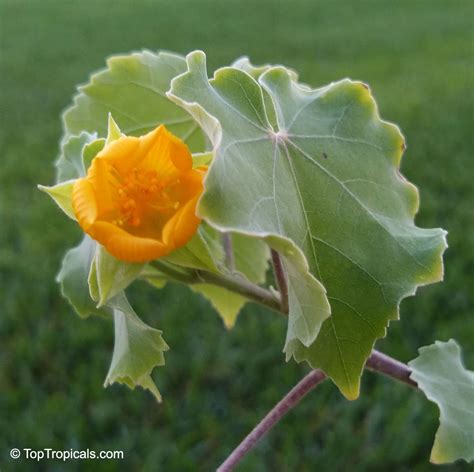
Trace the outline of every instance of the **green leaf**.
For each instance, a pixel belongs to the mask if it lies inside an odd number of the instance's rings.
[[[98,303],[98,307],[105,305],[111,299],[121,292],[126,288],[139,276],[145,265],[140,263],[130,263],[119,260],[108,253],[102,245],[97,245],[97,250],[95,260],[96,277],[91,280],[91,283],[97,284]],[[95,292],[92,288],[90,292]]]
[[[199,269],[209,270],[213,272],[221,272],[222,270],[224,256],[222,247],[221,234],[204,222],[199,225],[198,230],[192,239],[184,246],[174,251],[161,260],[184,267]]]
[[[159,271],[152,266],[146,265],[141,274],[141,278],[148,282],[149,284],[158,289],[163,289],[169,281],[169,277]]]
[[[227,274],[231,271],[225,265],[225,256],[223,246],[223,235],[203,221],[196,234],[187,245],[174,251],[162,259],[167,262],[189,268],[208,270],[217,273]],[[264,282],[268,266],[269,252],[267,247],[260,239],[240,234],[231,234],[234,261],[235,265],[234,272],[239,273],[252,282],[260,284]]]
[[[206,166],[210,164],[213,158],[213,153],[211,152],[204,152],[200,153],[195,153],[192,155],[193,163],[193,168],[199,167],[202,166]]]
[[[207,77],[204,53],[198,51],[187,56],[188,72],[174,79],[169,96],[193,115],[210,137],[214,146],[215,156],[205,181],[205,192],[200,201],[198,214],[219,230],[243,233],[261,237],[283,255],[289,280],[290,305],[289,326],[285,350],[287,357],[308,361],[313,368],[323,368],[350,400],[358,396],[361,372],[377,338],[383,337],[389,320],[398,318],[399,303],[404,297],[414,294],[417,286],[441,280],[443,272],[441,255],[445,248],[445,232],[439,229],[419,229],[413,222],[418,206],[418,192],[398,172],[404,142],[398,128],[381,120],[367,86],[347,79],[315,90],[296,82],[292,73],[283,67],[270,67],[256,80],[242,70],[227,68],[219,69],[210,82]],[[270,104],[279,124],[273,128],[267,117]],[[272,98],[264,102],[264,92]]]
[[[256,80],[258,80],[260,76],[275,65],[267,64],[260,66],[254,66],[250,61],[248,57],[244,56],[235,61],[232,65],[232,67],[240,69],[248,74]],[[278,127],[277,119],[271,96],[264,90],[262,90],[263,98],[268,121],[273,128]],[[292,80],[298,81],[298,74],[293,69],[286,68],[292,79]]]
[[[107,68],[94,74],[86,85],[79,87],[79,94],[75,97],[73,105],[63,114],[63,119],[66,138],[78,134],[82,131],[97,132],[100,137],[106,137],[108,114],[112,113],[122,132],[128,135],[140,136],[155,128],[160,124],[164,124],[173,133],[185,141],[193,152],[205,151],[205,138],[199,127],[189,114],[166,98],[165,93],[168,89],[172,78],[186,70],[185,59],[181,56],[164,52],[156,54],[148,51],[122,56],[115,56],[108,59]]]
[[[71,136],[61,144],[61,153],[56,162],[57,172],[56,182],[59,183],[83,177],[86,175],[87,165],[86,167],[83,158],[83,152],[85,145],[92,143],[97,140],[97,135],[84,132],[78,132],[78,136]]]
[[[84,132],[77,136],[73,136],[66,142],[62,144],[60,158],[56,161],[57,171],[57,184],[53,186],[46,186],[38,185],[38,188],[49,195],[55,202],[71,219],[77,220],[72,205],[72,192],[75,180],[84,177],[92,160],[103,147],[105,143],[105,139],[96,139],[96,135]]]
[[[86,173],[89,168],[94,157],[104,148],[106,140],[104,138],[100,138],[86,144],[85,145],[82,152],[82,158],[84,166]]]
[[[263,284],[266,279],[266,275],[268,268],[268,261],[270,256],[268,246],[257,238],[237,233],[230,233],[234,255],[235,271],[239,273],[252,282],[258,284]]]
[[[76,220],[75,214],[72,205],[72,191],[74,184],[75,180],[70,180],[50,187],[46,186],[38,185],[39,189],[49,195],[55,202],[64,212],[68,216],[72,219]]]
[[[299,338],[307,347],[315,340],[322,322],[329,314],[329,306],[323,285],[308,271],[307,262],[301,250],[289,239],[280,226],[279,217],[276,213],[272,195],[275,189],[272,183],[273,159],[275,152],[271,150],[270,156],[269,176],[265,176],[265,170],[254,165],[245,153],[253,152],[257,155],[264,151],[259,163],[264,161],[272,142],[269,132],[272,128],[268,121],[261,88],[247,73],[231,68],[224,69],[230,75],[220,90],[208,81],[204,53],[197,52],[188,56],[189,72],[174,79],[169,96],[195,116],[214,144],[216,154],[206,179],[205,192],[200,201],[198,213],[221,232],[240,232],[264,238],[267,243],[283,255],[289,280],[289,325],[287,333],[287,345]],[[290,205],[296,201],[294,197],[284,204],[290,214],[294,212]],[[301,299],[296,297],[303,289],[306,295]],[[230,73],[243,78],[242,84],[234,77]],[[259,215],[263,215],[265,222],[258,221]],[[262,195],[262,190],[270,191],[267,195]],[[235,166],[240,160],[244,166]],[[227,157],[226,161],[221,160],[223,155]],[[269,229],[261,227],[263,222]]]
[[[124,296],[117,296],[113,303],[114,311],[115,340],[112,361],[104,385],[105,387],[116,382],[124,384],[133,389],[137,386],[150,390],[157,400],[161,402],[161,395],[153,381],[151,375],[154,368],[165,364],[163,353],[169,349],[162,337],[162,332],[147,325],[139,318]]]
[[[97,308],[90,294],[88,280],[91,265],[95,255],[97,245],[89,236],[84,236],[84,238],[78,246],[68,251],[63,260],[61,268],[57,276],[57,280],[60,284],[63,296],[68,300],[80,317],[85,318],[91,315],[110,316],[112,311],[109,307]]]
[[[252,64],[247,56],[242,56],[235,60],[231,65],[232,68],[240,69],[248,74],[257,81],[263,73],[267,72],[271,68],[276,67],[276,65],[271,64],[267,64],[259,66],[256,66]],[[298,81],[298,73],[294,70],[290,68],[286,67],[285,68],[293,81]]]
[[[105,140],[105,145],[107,145],[116,140],[120,138],[122,135],[120,128],[114,120],[111,113],[109,111],[108,118],[108,129],[106,141]]]
[[[94,301],[98,303],[100,299],[100,294],[98,282],[97,269],[97,252],[98,244],[96,244],[96,248],[95,255],[91,263],[91,265],[87,280],[89,288],[89,292],[90,296]]]
[[[223,321],[225,326],[229,329],[233,327],[240,311],[247,302],[246,298],[223,288],[208,284],[198,284],[194,285],[191,285],[190,288],[206,297],[211,303],[214,308],[219,314]]]
[[[412,369],[411,378],[416,382],[427,398],[438,405],[440,412],[440,426],[436,434],[430,460],[437,465],[452,462],[462,458],[468,461],[474,461],[474,372],[466,369],[462,363],[460,346],[452,339],[447,342],[436,341],[433,345],[423,347],[419,349],[419,356],[407,364]]]

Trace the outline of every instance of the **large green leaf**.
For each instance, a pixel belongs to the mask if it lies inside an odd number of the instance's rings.
[[[404,143],[398,128],[380,119],[373,99],[366,85],[346,80],[315,90],[296,82],[292,73],[282,67],[270,67],[256,80],[243,70],[228,68],[219,69],[212,80],[208,81],[204,53],[195,51],[187,57],[188,71],[173,80],[169,96],[192,114],[212,139],[216,154],[205,182],[205,191],[198,208],[199,214],[219,230],[241,232],[261,237],[284,256],[289,282],[290,303],[289,326],[285,349],[287,356],[323,369],[349,399],[358,397],[361,372],[377,338],[384,336],[389,320],[398,318],[399,302],[406,296],[414,294],[417,286],[441,280],[443,274],[441,255],[445,247],[444,230],[416,228],[413,220],[418,207],[418,191],[402,177],[398,170]],[[273,106],[278,125],[274,128],[267,118],[267,106]],[[331,307],[331,317],[327,308],[324,287]],[[264,102],[264,92],[272,98]]]
[[[57,280],[60,284],[63,296],[69,301],[80,317],[85,318],[91,315],[107,316],[111,315],[112,311],[109,307],[96,308],[97,303],[92,299],[89,288],[88,280],[92,262],[96,253],[97,244],[89,236],[85,235],[80,245],[68,251],[63,259],[61,268],[57,276]]]
[[[419,349],[419,356],[408,364],[412,371],[411,378],[416,382],[427,398],[437,404],[440,410],[440,426],[436,434],[431,456],[431,462],[438,464],[453,462],[461,458],[470,461],[474,461],[474,372],[466,369],[462,363],[460,346],[452,339],[447,342],[436,341],[433,345],[423,347]]]
[[[125,384],[132,389],[138,386],[150,390],[157,400],[161,402],[161,395],[153,381],[151,374],[154,368],[165,364],[163,353],[169,349],[162,337],[162,332],[147,325],[138,317],[123,294],[118,296],[110,303],[114,310],[115,341],[112,361],[104,385],[106,386],[116,382]]]
[[[183,56],[164,52],[155,53],[144,51],[123,56],[115,56],[108,59],[107,68],[94,74],[86,85],[81,86],[72,106],[63,115],[65,139],[84,131],[97,132],[100,137],[106,137],[108,113],[112,113],[122,132],[128,135],[143,135],[163,123],[171,132],[185,140],[192,151],[203,151],[205,146],[204,135],[197,124],[188,113],[167,99],[165,93],[169,88],[171,79],[187,69]]]

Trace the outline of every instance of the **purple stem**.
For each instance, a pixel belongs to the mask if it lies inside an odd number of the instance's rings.
[[[306,394],[328,377],[320,370],[313,370],[308,374],[280,401],[273,408],[233,451],[221,465],[216,472],[231,472],[235,467],[257,443],[285,414],[297,405]],[[409,378],[411,371],[408,366],[378,351],[374,350],[366,363],[366,368],[380,373],[416,388],[418,384]]]
[[[417,388],[417,383],[410,378],[411,371],[407,365],[380,352],[375,350],[373,350],[371,355],[366,362],[366,368],[392,378],[416,388]]]
[[[308,374],[279,402],[272,409],[261,421],[245,438],[220,466],[216,472],[227,472],[232,471],[237,464],[276,423],[290,410],[299,403],[304,396],[328,377],[320,370],[313,370]]]

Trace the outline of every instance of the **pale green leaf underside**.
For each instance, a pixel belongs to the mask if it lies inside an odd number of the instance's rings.
[[[398,128],[379,119],[374,100],[364,84],[346,80],[313,90],[294,81],[292,74],[282,67],[268,68],[257,81],[244,71],[233,68],[220,69],[208,82],[204,53],[196,52],[187,56],[188,72],[173,80],[169,96],[192,114],[213,140],[216,154],[205,183],[205,191],[198,208],[199,214],[217,228],[260,236],[284,255],[290,284],[289,334],[285,348],[286,354],[321,368],[331,377],[349,399],[357,397],[362,369],[376,339],[383,336],[389,320],[397,318],[400,299],[415,292],[417,286],[442,279],[441,255],[445,247],[444,231],[437,229],[429,230],[417,228],[413,222],[418,205],[417,189],[401,177],[398,168],[404,144]],[[272,127],[267,118],[269,105],[274,107],[278,128]],[[264,92],[272,98],[264,103]],[[327,300],[332,307],[328,317]]]
[[[154,53],[145,51],[123,56],[115,56],[108,59],[107,68],[98,72],[91,76],[89,83],[79,88],[79,93],[74,99],[74,103],[63,115],[65,139],[84,131],[97,132],[100,137],[105,137],[107,133],[108,114],[112,113],[116,122],[124,134],[138,136],[145,134],[162,123],[173,133],[185,141],[193,152],[205,151],[205,140],[202,132],[197,124],[188,113],[167,99],[165,93],[169,88],[171,79],[187,69],[183,56],[164,52]]]
[[[57,280],[60,284],[63,296],[69,301],[79,316],[85,318],[91,315],[107,316],[111,315],[112,310],[107,307],[97,308],[97,304],[91,297],[88,280],[92,262],[95,256],[97,244],[89,236],[85,235],[81,243],[76,247],[68,251],[63,259],[61,268],[57,276]]]
[[[147,325],[139,318],[123,295],[116,298],[113,303],[114,313],[115,338],[113,355],[110,367],[104,385],[106,386],[116,382],[125,384],[133,389],[137,386],[150,390],[157,400],[161,402],[161,396],[151,377],[152,370],[157,366],[161,366],[165,363],[163,353],[169,349],[162,337],[162,332]]]
[[[84,156],[85,146],[97,141],[97,134],[95,133],[91,134],[84,131],[82,132],[78,132],[78,136],[71,136],[61,144],[61,153],[55,164],[57,169],[56,183],[60,183],[82,177],[84,177],[91,161],[85,162]]]
[[[436,343],[419,349],[419,356],[408,364],[412,371],[411,378],[416,382],[427,398],[438,405],[440,412],[440,426],[436,434],[431,456],[431,462],[438,464],[453,462],[461,458],[470,461],[474,461],[474,372],[466,369],[462,363],[460,346],[452,339],[447,342],[436,341]]]

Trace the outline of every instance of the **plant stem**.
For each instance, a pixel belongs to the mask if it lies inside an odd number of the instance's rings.
[[[281,312],[288,314],[289,310],[288,289],[288,285],[286,276],[284,268],[282,261],[278,252],[271,248],[271,254],[274,272],[280,295],[281,301]]]
[[[280,401],[273,408],[233,451],[217,470],[219,472],[227,472],[232,471],[237,464],[257,443],[286,413],[297,405],[306,394],[328,377],[320,370],[313,370],[308,374]],[[416,388],[418,384],[409,378],[411,371],[408,366],[378,351],[374,350],[366,363],[366,368],[385,375]]]
[[[214,273],[209,271],[193,269],[194,270],[185,269],[156,259],[149,264],[175,281],[191,285],[198,284],[207,283],[225,288],[233,292],[238,293],[253,301],[261,304],[281,313],[281,302],[278,294],[250,282],[238,275],[232,276],[228,276]]]
[[[232,237],[231,233],[222,233],[222,242],[224,250],[225,258],[225,264],[227,268],[231,273],[234,272],[235,266]]]
[[[236,465],[277,422],[290,410],[299,403],[306,394],[327,378],[325,374],[320,370],[313,370],[302,379],[298,383],[284,398],[277,403],[274,407],[261,421],[245,438],[220,466],[216,472],[228,472],[233,470]]]
[[[182,268],[179,267],[160,260],[155,260],[150,262],[150,265],[173,280],[181,283],[190,284],[195,283],[196,277],[193,270]]]
[[[196,274],[199,280],[194,283],[208,283],[225,288],[231,291],[242,295],[249,299],[273,309],[278,312],[280,312],[281,301],[277,293],[272,292],[248,281],[242,277],[238,276],[227,276],[197,269]]]
[[[380,373],[393,379],[397,380],[413,387],[417,389],[417,383],[410,378],[411,370],[407,365],[380,352],[375,350],[374,349],[371,355],[366,362],[366,368],[375,372]]]

